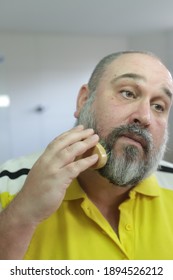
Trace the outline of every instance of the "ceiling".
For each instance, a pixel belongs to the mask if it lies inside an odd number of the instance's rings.
[[[38,32],[53,32],[70,35],[99,35],[103,36],[126,35],[142,32],[166,30],[173,28],[173,0],[0,0],[0,31]]]

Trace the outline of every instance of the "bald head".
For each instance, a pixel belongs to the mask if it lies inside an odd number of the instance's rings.
[[[138,54],[149,56],[154,58],[160,62],[162,65],[162,63],[161,59],[154,54],[150,52],[142,51],[120,51],[122,52],[118,52],[110,54],[106,56],[102,59],[99,62],[96,66],[92,73],[88,83],[88,87],[90,92],[95,92],[100,80],[102,77],[107,68],[112,62],[120,57],[125,55]]]

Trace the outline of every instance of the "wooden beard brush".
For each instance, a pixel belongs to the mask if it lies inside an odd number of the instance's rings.
[[[84,158],[90,156],[94,154],[98,154],[98,161],[90,168],[95,169],[99,169],[101,168],[106,164],[107,160],[107,155],[105,150],[103,146],[102,146],[99,142],[96,146],[90,149],[82,155],[79,157],[77,158]]]

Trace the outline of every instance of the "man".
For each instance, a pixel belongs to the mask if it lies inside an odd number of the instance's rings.
[[[152,174],[157,168],[165,149],[167,138],[167,126],[169,113],[172,102],[173,82],[170,73],[157,57],[149,53],[141,52],[122,52],[107,56],[96,67],[87,85],[81,87],[78,97],[75,115],[77,122],[75,127],[59,136],[50,143],[43,154],[36,160],[33,156],[6,163],[1,170],[1,199],[2,211],[0,217],[0,259],[132,259],[173,259],[173,202],[173,191],[161,188]],[[99,142],[103,144],[108,154],[107,164],[99,170],[91,168],[97,161],[99,156],[95,155],[84,158],[79,157]]]

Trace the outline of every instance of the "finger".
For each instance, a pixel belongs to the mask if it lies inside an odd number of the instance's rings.
[[[73,179],[78,177],[79,174],[87,169],[96,163],[98,159],[98,155],[96,154],[93,155],[88,157],[81,159],[71,163],[64,168],[64,172],[65,170],[68,178],[69,177],[70,180],[74,180]]]
[[[69,131],[54,139],[48,146],[46,150],[47,150],[50,152],[55,153],[71,145],[76,142],[83,140],[87,138],[94,133],[93,129],[73,129]]]
[[[77,156],[81,155],[87,151],[89,149],[93,147],[97,144],[99,140],[99,136],[96,134],[93,135],[82,141],[77,142],[67,147],[61,151],[58,155],[56,160],[57,162],[57,166],[60,168],[74,161]]]

